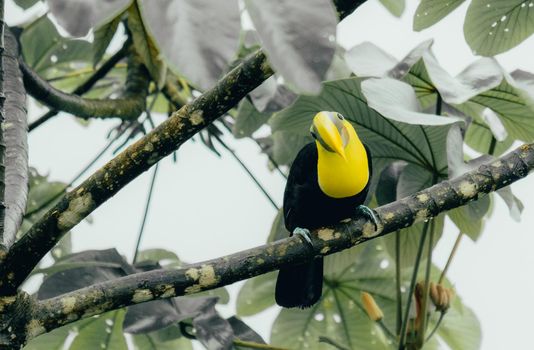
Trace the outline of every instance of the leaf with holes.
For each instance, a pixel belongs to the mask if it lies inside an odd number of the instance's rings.
[[[90,43],[84,40],[76,39],[69,39],[61,36],[54,25],[46,15],[41,17],[30,25],[25,28],[20,37],[23,56],[26,63],[38,73],[47,78],[43,73],[50,68],[65,63],[76,62],[74,61],[89,62],[91,55],[91,47]]]
[[[307,309],[283,309],[278,316],[272,328],[271,339],[273,344],[294,349],[323,349],[324,345],[318,342],[318,338],[324,335],[341,344],[345,344],[349,349],[385,349],[388,345],[388,340],[376,324],[370,320],[364,310],[360,300],[360,292],[365,291],[371,293],[386,316],[385,320],[387,325],[392,329],[395,311],[394,270],[392,264],[385,265],[384,261],[389,261],[389,257],[382,251],[376,250],[376,243],[369,242],[357,257],[355,262],[344,270],[334,275],[325,274],[325,284],[323,288],[323,296],[319,303]]]
[[[232,130],[233,135],[237,138],[249,137],[258,129],[265,123],[266,123],[271,114],[259,112],[254,105],[247,100],[248,99],[244,99],[240,102],[234,124]]]
[[[472,0],[466,14],[464,26],[464,32],[465,38],[471,49],[477,54],[487,56],[492,56],[506,51],[514,47],[529,37],[534,31],[534,2],[531,0]]]
[[[261,275],[247,280],[240,290],[237,299],[236,309],[239,316],[250,316],[258,313],[274,305],[275,301],[274,296],[277,272],[272,272],[267,274]]]

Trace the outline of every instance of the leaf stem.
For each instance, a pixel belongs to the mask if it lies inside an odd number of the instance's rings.
[[[438,284],[442,284],[443,281],[449,268],[454,257],[458,249],[460,243],[463,236],[463,232],[460,231],[457,237],[448,259],[439,279]]]
[[[264,344],[248,341],[246,341],[235,338],[232,343],[237,346],[240,346],[249,348],[253,349],[274,350],[288,350],[290,349],[272,346],[268,344]]]
[[[426,331],[428,318],[427,317],[427,313],[429,297],[430,283],[430,275],[432,263],[433,243],[434,234],[435,228],[435,221],[431,222],[428,244],[427,256],[424,286],[423,296],[421,310],[421,321],[419,325],[416,342],[418,348],[422,348],[425,338]]]
[[[404,350],[405,348],[406,333],[408,324],[411,305],[413,297],[412,296],[414,292],[416,283],[419,266],[429,226],[429,222],[427,220],[424,224],[421,236],[414,266],[408,295],[406,308],[404,314],[401,330],[399,345],[398,350]]]
[[[438,320],[436,324],[426,339],[425,342],[428,342],[438,329],[445,315],[445,312],[441,312]]]
[[[134,265],[138,256],[140,245],[144,231],[145,226],[150,206],[157,174],[159,167],[159,162],[155,166],[151,180],[149,189],[146,203],[143,216],[136,243],[136,245],[133,260]]]
[[[396,302],[397,306],[396,317],[396,333],[398,337],[401,331],[402,319],[402,302],[401,279],[401,272],[400,249],[400,230],[395,231],[395,250],[396,284]]]

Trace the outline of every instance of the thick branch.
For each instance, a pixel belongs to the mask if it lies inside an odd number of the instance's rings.
[[[75,89],[71,94],[81,96],[87,92],[101,79],[107,75],[113,68],[117,63],[125,57],[129,50],[131,43],[128,39],[124,44],[122,48],[114,54],[103,64],[84,82]],[[44,123],[59,113],[59,111],[52,109],[40,117],[29,125],[29,131],[31,131]]]
[[[144,172],[161,159],[176,150],[186,141],[235,105],[251,91],[273,74],[263,51],[257,50],[227,74],[211,89],[178,110],[168,119],[144,137],[133,144],[78,186],[67,194],[51,209],[18,241],[12,246],[0,268],[0,295],[12,295],[47,252],[60,240],[62,236],[131,181]],[[353,10],[362,3],[358,2],[352,6]],[[345,11],[343,16],[349,14]]]
[[[64,111],[84,119],[95,118],[118,118],[128,120],[136,119],[145,109],[146,105],[146,98],[149,80],[148,73],[137,55],[132,51],[128,56],[128,73],[126,83],[126,92],[121,99],[86,99],[74,94],[69,94],[55,88],[42,78],[27,65],[24,61],[20,60],[20,66],[23,73],[25,87],[32,96],[55,110]]]
[[[483,165],[477,169],[452,180],[443,182],[407,197],[376,209],[379,225],[378,229],[369,221],[356,217],[345,220],[337,225],[316,230],[312,234],[313,249],[297,235],[265,245],[216,259],[188,266],[179,270],[156,270],[132,275],[98,284],[53,298],[39,302],[35,316],[47,331],[79,319],[130,305],[154,300],[195,293],[223,286],[293,264],[300,263],[310,259],[317,255],[329,255],[362,243],[369,240],[410,226],[417,222],[428,220],[443,212],[460,206],[479,197],[508,185],[528,175],[534,168],[534,144],[527,144],[488,165]]]
[[[21,239],[14,244],[0,268],[0,276],[6,276],[1,281],[0,294],[12,294],[46,253],[54,246],[65,233],[130,182],[161,159],[174,151],[182,144],[233,106],[250,91],[259,85],[273,73],[267,62],[264,54],[259,50],[229,73],[213,88],[192,102],[183,107],[147,135],[130,146],[124,151],[105,165],[76,188],[69,192],[32,227]]]

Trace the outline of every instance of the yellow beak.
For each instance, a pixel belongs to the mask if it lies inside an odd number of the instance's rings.
[[[342,138],[335,124],[323,113],[319,114],[315,121],[315,125],[320,137],[321,137],[325,144],[346,160],[345,150],[344,150]]]

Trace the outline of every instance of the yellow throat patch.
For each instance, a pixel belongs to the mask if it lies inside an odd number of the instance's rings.
[[[346,146],[344,147],[345,159],[337,153],[328,151],[316,140],[316,145],[318,152],[318,180],[320,188],[327,196],[334,198],[341,198],[354,196],[363,190],[369,181],[368,159],[367,154],[363,145],[351,124],[344,119],[343,123],[349,135],[349,140]]]

